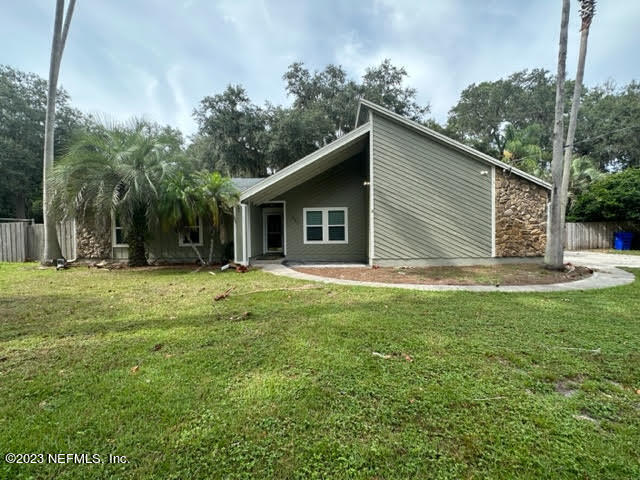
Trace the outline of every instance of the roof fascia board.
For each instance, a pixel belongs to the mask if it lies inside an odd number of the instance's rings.
[[[362,102],[360,101],[359,100],[357,110],[356,117],[354,125],[356,127],[358,126],[358,122],[360,117]]]
[[[344,146],[370,131],[370,123],[368,122],[344,135],[325,146],[317,150],[259,182],[248,189],[241,193],[240,200],[243,201],[296,172],[320,159],[324,156]]]
[[[365,99],[361,99],[360,104],[382,115],[430,137],[442,143],[464,152],[472,156],[477,159],[511,172],[545,188],[551,190],[552,186],[539,178],[516,168],[448,137],[413,121],[405,118],[398,114]],[[360,113],[360,105],[358,111]]]

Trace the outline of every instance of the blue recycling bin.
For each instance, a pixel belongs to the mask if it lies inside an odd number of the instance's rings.
[[[633,236],[633,232],[614,232],[614,249],[619,250],[630,250]]]

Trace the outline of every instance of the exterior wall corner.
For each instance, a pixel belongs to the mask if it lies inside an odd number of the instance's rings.
[[[495,176],[495,257],[526,257],[543,256],[546,248],[547,230],[547,206],[548,194],[546,189],[529,181],[511,174],[500,169],[496,169]]]

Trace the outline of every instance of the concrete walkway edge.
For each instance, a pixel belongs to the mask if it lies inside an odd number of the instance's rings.
[[[303,273],[294,270],[282,264],[264,264],[259,266],[265,271],[277,275],[302,280],[350,286],[357,286],[391,288],[425,291],[462,291],[485,292],[550,292],[600,289],[630,284],[635,280],[635,276],[631,273],[612,266],[595,266],[595,271],[591,277],[571,282],[540,285],[508,285],[504,286],[472,285],[436,285],[414,284],[397,284],[339,279]]]

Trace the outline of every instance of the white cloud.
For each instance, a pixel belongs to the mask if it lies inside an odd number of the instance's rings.
[[[342,63],[351,75],[360,77],[366,68],[388,58],[409,72],[407,84],[418,89],[420,103],[431,102],[433,115],[441,122],[467,84],[499,78],[524,68],[542,67],[555,71],[560,8],[557,2],[530,2],[507,0],[468,1],[374,0],[367,2],[281,0],[275,3],[264,0],[220,0],[214,3],[195,0],[168,2],[160,9],[153,0],[140,0],[123,9],[115,2],[98,2],[77,7],[63,61],[61,79],[76,105],[85,110],[107,112],[114,118],[145,115],[161,123],[174,124],[190,135],[196,128],[190,112],[204,96],[221,92],[229,82],[243,84],[255,102],[287,103],[282,75],[291,62],[302,59],[310,69],[320,69],[330,62]],[[640,7],[639,1],[612,0],[600,3],[592,29],[585,77],[588,84],[612,78],[623,84],[638,76],[637,46],[640,42],[640,30],[636,28]],[[3,50],[1,62],[46,76],[53,9],[36,0],[27,0],[8,3],[0,20],[0,44],[14,46]],[[577,4],[573,6],[568,62],[568,75],[574,75],[578,41]]]
[[[182,65],[171,65],[166,74],[166,79],[171,91],[175,105],[174,122],[181,131],[190,133],[193,121],[191,118],[191,105],[187,100],[183,88],[181,80],[183,69]]]

